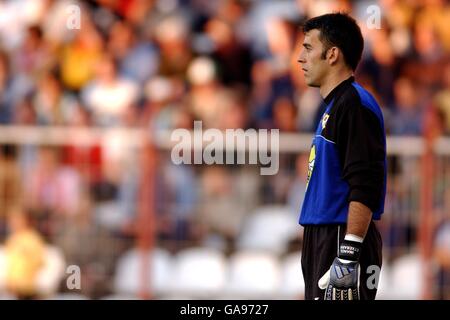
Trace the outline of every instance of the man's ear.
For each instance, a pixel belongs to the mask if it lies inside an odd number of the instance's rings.
[[[341,53],[340,52],[339,48],[335,47],[331,47],[327,52],[327,59],[330,65],[332,65],[336,64],[338,60]]]

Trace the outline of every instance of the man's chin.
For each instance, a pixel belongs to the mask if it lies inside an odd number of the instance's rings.
[[[320,85],[312,80],[306,79],[305,80],[306,84],[311,87],[319,87]]]

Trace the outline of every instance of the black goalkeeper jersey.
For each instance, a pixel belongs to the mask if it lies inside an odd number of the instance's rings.
[[[347,223],[349,201],[360,201],[372,210],[374,220],[379,220],[383,212],[386,192],[386,139],[383,116],[380,107],[370,93],[354,81],[354,77],[350,77],[332,90],[324,100],[327,109],[323,114],[319,123],[313,139],[310,153],[306,192],[300,215],[299,223],[303,225],[343,223]]]

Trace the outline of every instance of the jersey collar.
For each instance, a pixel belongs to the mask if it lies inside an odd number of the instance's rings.
[[[325,98],[324,100],[326,105],[328,105],[333,99],[337,94],[339,92],[345,87],[355,81],[354,76],[352,76],[338,84]]]

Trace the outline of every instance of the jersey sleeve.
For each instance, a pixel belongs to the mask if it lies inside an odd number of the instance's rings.
[[[355,98],[349,98],[342,102],[341,110],[338,121],[337,132],[337,145],[340,159],[342,166],[342,178],[348,182],[350,189],[348,201],[358,201],[370,208],[372,212],[376,211],[382,201],[383,193],[385,165],[385,136],[380,121],[375,114],[368,108],[362,105],[359,99]]]

